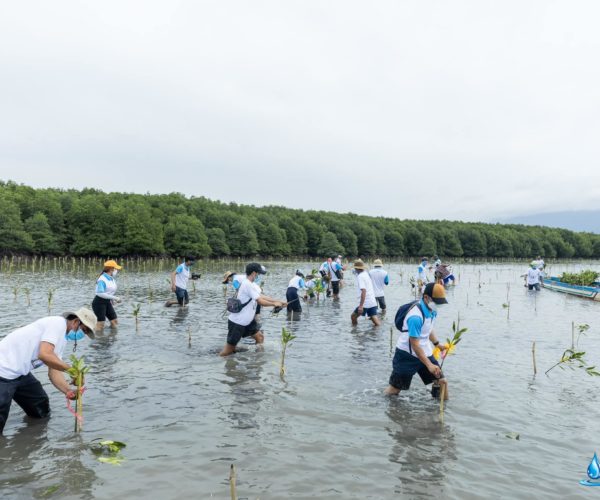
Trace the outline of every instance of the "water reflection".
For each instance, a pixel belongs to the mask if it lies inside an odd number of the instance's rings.
[[[262,371],[266,360],[264,352],[256,351],[250,351],[246,353],[237,353],[229,357],[225,361],[224,367],[226,376],[221,382],[229,386],[232,397],[228,413],[228,417],[234,427],[240,429],[259,428],[257,416],[260,410],[261,403],[265,397],[265,388],[261,382]]]
[[[394,492],[414,497],[423,496],[428,496],[439,493],[436,488],[443,485],[450,468],[450,463],[457,460],[455,437],[450,427],[441,424],[439,420],[439,414],[437,406],[431,402],[424,402],[421,407],[417,402],[402,397],[390,401],[386,412],[391,424],[385,428],[392,439],[392,448],[388,457],[390,462],[401,465],[398,474],[399,483]]]

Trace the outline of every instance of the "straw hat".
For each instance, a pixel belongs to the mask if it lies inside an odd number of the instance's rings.
[[[230,277],[234,275],[235,273],[231,271],[227,271],[223,276],[222,284],[227,284],[228,281]]]
[[[376,267],[382,267],[383,265],[382,260],[380,259],[376,259],[373,264],[375,268]]]
[[[365,270],[366,268],[366,266],[364,262],[360,259],[359,259],[355,261],[353,267],[355,268],[353,269]]]

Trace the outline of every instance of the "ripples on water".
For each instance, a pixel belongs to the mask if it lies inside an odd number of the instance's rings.
[[[165,307],[167,273],[123,273],[119,276],[120,294],[126,299],[118,308],[120,329],[80,343],[78,354],[84,354],[92,368],[84,403],[85,421],[83,433],[74,436],[71,417],[60,394],[47,386],[54,415],[48,423],[28,422],[14,405],[0,445],[0,492],[3,498],[228,498],[229,463],[238,467],[238,495],[247,499],[312,498],[574,498],[591,496],[592,492],[579,485],[594,451],[600,451],[596,427],[598,416],[598,381],[582,372],[556,369],[546,378],[543,373],[571,343],[570,321],[592,325],[587,335],[579,340],[591,364],[599,364],[600,304],[545,291],[536,296],[523,289],[519,276],[527,267],[518,265],[455,266],[461,283],[449,292],[449,305],[441,308],[437,335],[447,337],[458,312],[468,331],[444,369],[451,384],[444,424],[439,421],[438,406],[416,376],[410,391],[391,399],[382,396],[391,368],[390,332],[396,307],[412,299],[408,279],[416,265],[388,265],[392,281],[386,293],[390,313],[378,330],[364,320],[354,329],[348,318],[357,301],[350,273],[338,304],[329,299],[304,305],[302,320],[290,324],[283,313],[277,318],[264,314],[265,348],[242,344],[247,350],[224,360],[216,356],[226,339],[226,321],[221,317],[225,300],[220,278],[226,269],[211,264],[198,283],[188,311]],[[48,286],[57,287],[53,310],[57,313],[92,301],[94,282],[88,275],[18,273],[0,276],[0,335],[46,314]],[[97,462],[88,445],[97,438],[125,441],[125,462],[119,467]],[[297,265],[271,263],[264,292],[284,298],[287,283]],[[279,379],[279,333],[284,325],[292,328],[297,338],[288,348],[286,381]],[[15,303],[12,294],[14,283],[32,288],[30,308],[21,292]],[[532,377],[531,341],[537,344],[538,377]],[[139,301],[143,309],[137,333],[131,309]],[[502,306],[505,301],[510,282],[510,320]],[[520,440],[505,438],[508,432],[520,433]],[[38,369],[37,376],[48,386],[46,374]]]

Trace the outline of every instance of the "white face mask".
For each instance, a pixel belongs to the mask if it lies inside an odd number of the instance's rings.
[[[432,301],[427,304],[430,310],[433,312],[437,313],[438,309],[438,307],[436,303]]]
[[[118,270],[116,269],[114,269],[112,275],[114,277],[118,274]]]

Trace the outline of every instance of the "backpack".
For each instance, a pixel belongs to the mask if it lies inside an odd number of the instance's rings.
[[[394,320],[396,328],[402,332],[409,331],[403,329],[404,322],[406,317],[408,313],[414,306],[419,304],[418,300],[400,306],[395,316],[395,320]]]

